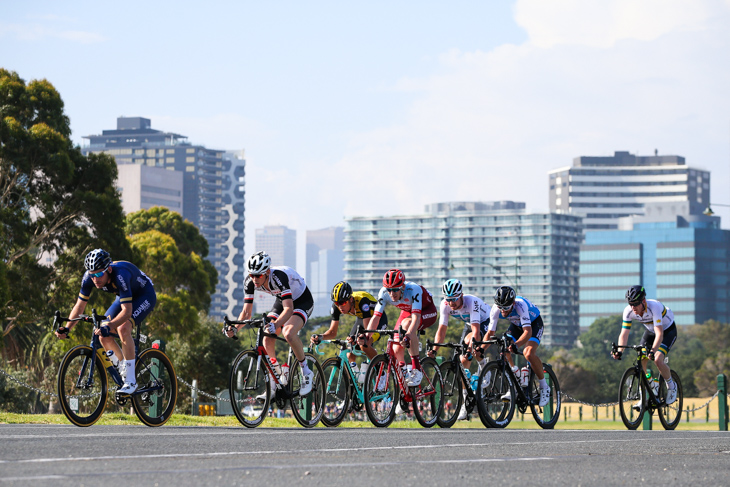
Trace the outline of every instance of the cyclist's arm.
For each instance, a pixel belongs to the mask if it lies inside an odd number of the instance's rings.
[[[273,322],[277,328],[282,326],[286,324],[289,320],[293,314],[294,309],[293,306],[293,300],[290,298],[286,298],[282,300],[283,310],[279,317]]]
[[[245,302],[242,309],[241,313],[239,314],[238,321],[248,320],[251,318],[253,309],[253,302]],[[237,329],[241,329],[244,325],[235,325]]]
[[[480,323],[471,323],[472,333],[472,337],[474,340],[481,341],[480,327]]]
[[[514,344],[520,348],[523,348],[527,343],[530,339],[532,335],[532,329],[531,325],[527,325],[522,327],[523,332],[521,336],[517,340]]]
[[[369,320],[370,321],[364,321],[364,327],[368,330],[373,330],[377,329],[380,322],[380,320],[381,314],[380,314],[376,312]]]
[[[663,340],[663,328],[660,323],[660,325],[654,327],[655,338],[654,342],[650,351],[651,353],[655,353],[658,351],[661,344]]]
[[[444,340],[446,335],[447,329],[447,325],[439,325],[435,335],[434,342],[439,343],[443,343]],[[434,352],[438,350],[441,347],[434,346],[433,348]]]
[[[74,306],[69,315],[68,319],[74,319],[83,313],[88,302],[81,299],[77,299],[77,301]],[[68,322],[65,326],[70,329],[77,324],[74,322]]]
[[[132,314],[132,309],[133,307],[131,302],[126,303],[121,303],[121,312],[106,324],[109,326],[110,331],[113,331],[126,322],[131,318]]]
[[[336,338],[338,332],[339,324],[339,320],[332,320],[329,329],[321,335],[321,339],[327,339],[325,340]]]

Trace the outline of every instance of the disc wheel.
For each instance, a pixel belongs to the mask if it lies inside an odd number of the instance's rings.
[[[679,423],[681,418],[683,403],[683,389],[678,374],[673,370],[671,370],[671,376],[676,385],[677,391],[676,401],[669,405],[664,404],[658,408],[659,418],[661,423],[666,430],[674,430]],[[666,401],[668,390],[665,380],[662,377],[660,384],[659,398],[662,403]]]
[[[442,409],[443,401],[443,383],[440,368],[437,362],[432,358],[426,358],[420,361],[423,375],[420,385],[416,386],[410,387],[411,395],[413,399],[413,408],[416,419],[423,427],[428,428],[432,427],[436,424]]]
[[[233,411],[238,420],[245,426],[251,428],[259,426],[265,418],[268,411],[271,396],[270,391],[270,383],[267,372],[256,351],[250,350],[239,353],[233,362],[229,379],[229,393]]]
[[[440,368],[443,382],[443,405],[441,411],[437,420],[437,424],[442,428],[449,428],[454,425],[457,419],[464,400],[463,395],[463,385],[458,364],[452,361],[448,361],[441,364]]]
[[[299,424],[307,428],[313,428],[321,419],[323,414],[325,401],[325,384],[323,371],[320,364],[312,354],[305,353],[305,359],[309,368],[314,374],[312,381],[312,388],[310,392],[303,396],[297,394],[301,387],[302,376],[300,366],[298,361],[294,360],[290,368],[291,369],[288,386],[290,391],[293,395],[291,399],[291,407],[293,415]]]
[[[347,367],[341,358],[337,357],[333,357],[326,360],[322,365],[325,393],[324,410],[322,416],[322,423],[329,427],[334,427],[339,425],[345,418],[349,409],[351,394],[351,381]]]
[[[100,358],[94,354],[92,348],[88,346],[81,345],[73,348],[66,353],[62,359],[59,371],[57,388],[60,406],[64,414],[73,424],[83,427],[93,425],[101,416],[105,408],[108,396],[108,378]],[[89,376],[93,363],[93,375]]]
[[[395,417],[396,407],[400,399],[400,390],[395,375],[390,372],[389,365],[389,357],[386,355],[378,355],[371,362],[367,372],[364,386],[365,402],[365,407],[369,420],[377,427],[387,427],[392,423]]]
[[[174,411],[178,392],[176,374],[173,366],[166,354],[158,349],[147,349],[140,354],[136,362],[135,369],[138,389],[132,396],[132,405],[136,415],[143,423],[149,426],[160,426],[166,423]]]
[[[630,430],[636,430],[641,423],[646,408],[646,394],[641,379],[640,373],[634,368],[630,368],[625,371],[620,382],[619,399],[618,397],[620,415],[626,427]]]
[[[490,362],[482,370],[479,377],[479,383],[477,389],[477,405],[480,418],[485,427],[492,428],[505,428],[511,421],[515,412],[516,394],[515,387],[505,371],[505,365],[498,362]],[[501,398],[509,392],[509,400],[505,401]]]
[[[559,418],[561,406],[561,396],[559,383],[556,376],[551,367],[545,365],[543,373],[549,377],[550,395],[548,403],[542,407],[539,406],[540,396],[539,380],[533,370],[530,374],[530,386],[529,390],[530,398],[530,408],[535,421],[544,429],[553,429]]]

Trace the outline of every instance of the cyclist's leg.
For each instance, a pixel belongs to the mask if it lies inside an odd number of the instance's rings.
[[[539,347],[544,327],[542,319],[539,315],[531,324],[532,335],[523,350],[524,357],[529,362],[539,381],[542,388],[544,379],[543,364],[537,354],[537,348]]]
[[[298,361],[303,362],[305,357],[302,342],[298,335],[299,331],[303,328],[305,322],[301,315],[295,312],[286,323],[282,327],[282,333],[287,342],[291,347],[294,354]]]
[[[647,351],[652,347],[655,339],[655,334],[650,331],[645,329],[644,333],[640,342],[640,345],[646,347]],[[641,362],[643,370],[646,375],[647,372],[648,358],[644,357]]]
[[[669,366],[665,362],[665,358],[671,348],[676,340],[677,334],[676,326],[674,324],[664,331],[661,345],[655,354],[655,363],[665,381],[669,381],[671,378],[671,374]]]
[[[152,311],[156,304],[156,293],[150,285],[141,295],[134,298],[132,302],[132,317],[116,329],[122,344],[122,350],[124,354],[125,364],[125,375],[124,379],[125,385],[120,391],[130,391],[125,384],[136,384],[135,361],[136,363],[135,348],[132,331],[136,323],[141,324]]]
[[[401,346],[399,342],[401,338],[400,335],[394,335],[393,351],[397,359],[399,365],[405,364],[405,349]],[[410,313],[402,310],[395,325],[396,330],[400,328],[404,331],[409,326],[410,322]]]
[[[509,327],[505,335],[510,338],[512,342],[516,342],[519,337],[521,336],[522,332],[522,328],[512,323],[510,323]],[[505,353],[505,357],[508,362],[513,369],[514,367],[514,361],[511,353]]]
[[[100,342],[106,351],[112,350],[116,356],[121,362],[125,357],[117,341],[112,337],[103,337],[99,337]],[[102,324],[107,323],[115,316],[117,316],[121,311],[121,305],[119,297],[117,297],[110,307],[105,311],[106,320],[104,320]],[[134,354],[134,350],[132,350],[132,359]]]
[[[271,309],[267,315],[268,321],[273,321],[277,319],[283,311],[283,305],[280,298],[277,297]],[[275,349],[276,339],[272,337],[265,336],[263,339],[263,345],[266,352],[269,357],[275,357]],[[276,335],[280,333],[280,329],[275,331]]]

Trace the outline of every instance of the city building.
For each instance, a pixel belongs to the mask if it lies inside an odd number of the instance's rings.
[[[382,277],[388,269],[396,267],[404,271],[407,278],[428,288],[438,302],[441,297],[441,284],[448,278],[459,278],[462,282],[466,293],[477,295],[491,305],[495,289],[501,285],[509,285],[540,307],[545,324],[544,344],[548,346],[573,346],[578,334],[578,276],[579,248],[582,237],[581,218],[573,215],[553,213],[527,213],[524,203],[504,201],[500,202],[452,202],[427,205],[423,214],[379,217],[353,217],[346,219],[345,238],[345,278],[355,288],[377,293],[382,285]]]
[[[223,284],[213,298],[220,301],[223,315],[235,318],[239,316],[243,306],[243,284],[245,277],[245,267],[246,257],[244,253],[245,207],[245,160],[244,151],[228,152],[223,154],[222,177],[222,208],[223,216],[222,235],[223,245],[226,249],[221,267],[221,271],[225,274],[220,277]]]
[[[296,230],[290,229],[285,226],[279,225],[275,226],[266,226],[263,228],[255,230],[255,251],[266,251],[270,257],[272,262],[272,266],[287,266],[299,271],[296,267]],[[270,310],[276,298],[268,294],[260,292],[256,292],[254,296],[254,309],[256,313],[264,313]]]
[[[601,157],[580,156],[574,159],[572,167],[563,167],[549,171],[549,187],[550,211],[578,215],[583,217],[584,232],[595,230],[617,230],[618,218],[643,214],[645,205],[649,203],[667,203],[688,202],[693,212],[702,211],[710,202],[710,172],[686,166],[685,157],[666,155],[638,156],[618,150],[613,156]]]
[[[154,206],[160,206],[181,214],[183,213],[183,177],[182,173],[167,170],[162,168],[134,164],[118,165],[118,173],[117,186],[121,193],[122,199],[122,207],[125,214],[133,213],[142,209],[148,209]]]
[[[103,130],[102,134],[85,136],[90,145],[82,148],[82,153],[104,153],[114,156],[118,165],[139,165],[165,169],[181,173],[183,178],[181,215],[196,226],[209,244],[208,260],[216,267],[219,278],[209,311],[210,316],[221,319],[225,310],[232,309],[225,292],[237,287],[236,282],[226,280],[230,270],[225,263],[230,256],[227,238],[235,238],[228,231],[228,237],[224,238],[224,216],[227,220],[230,216],[223,211],[223,177],[224,151],[208,149],[201,145],[191,145],[183,135],[152,129],[150,120],[142,117],[118,117],[116,130]]]
[[[314,300],[314,307],[313,316],[327,316],[331,309],[331,300],[330,293],[334,284],[344,279],[344,227],[330,227],[322,229],[306,231],[306,279]]]
[[[645,215],[620,219],[618,230],[586,232],[580,255],[580,327],[588,327],[598,318],[621,314],[626,306],[625,292],[632,285],[644,285],[648,298],[657,299],[673,310],[676,324],[689,325],[714,319],[724,323],[730,322],[728,306],[730,274],[730,231],[720,229],[720,217],[705,216],[692,211],[693,204],[687,201],[669,204],[648,204]]]

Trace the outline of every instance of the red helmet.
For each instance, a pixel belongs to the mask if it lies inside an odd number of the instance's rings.
[[[402,271],[398,269],[389,269],[385,274],[383,278],[383,286],[390,289],[394,288],[398,288],[402,287],[405,283],[405,277]]]

